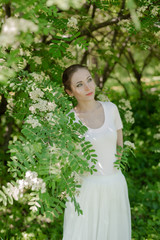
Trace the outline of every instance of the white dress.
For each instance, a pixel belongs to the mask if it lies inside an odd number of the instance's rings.
[[[123,126],[117,106],[111,102],[104,102],[98,101],[102,104],[105,116],[105,120],[103,125],[100,128],[92,129],[88,127],[88,131],[85,134],[85,139],[91,142],[95,150],[98,157],[98,161],[96,167],[97,171],[92,175],[86,176],[82,176],[82,185],[80,189],[80,194],[76,198],[79,203],[81,208],[83,211],[83,215],[78,215],[75,211],[74,203],[70,201],[66,202],[66,206],[64,215],[63,234],[63,240],[131,240],[131,219],[130,206],[128,196],[128,190],[125,178],[121,171],[114,167],[114,161],[118,158],[114,156],[116,155],[117,130],[123,128]],[[73,109],[70,111],[75,113],[76,122],[81,121]]]

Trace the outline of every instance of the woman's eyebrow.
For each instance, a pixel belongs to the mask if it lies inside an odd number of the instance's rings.
[[[78,81],[77,83],[76,81],[76,84],[79,83],[83,82],[82,81]]]
[[[79,81],[75,84],[83,82],[81,81]],[[88,76],[86,79],[87,79],[92,76]]]

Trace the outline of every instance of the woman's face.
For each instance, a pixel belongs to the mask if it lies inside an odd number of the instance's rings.
[[[74,96],[77,100],[78,101],[84,101],[94,99],[95,93],[95,87],[96,87],[95,83],[92,78],[90,73],[87,69],[83,68],[80,68],[73,74],[71,79],[71,83],[70,88],[71,86],[71,91],[67,90],[66,90],[69,95]]]

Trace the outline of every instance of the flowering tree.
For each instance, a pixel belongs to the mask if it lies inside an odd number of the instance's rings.
[[[72,106],[72,101],[64,92],[61,86],[61,76],[65,67],[76,62],[88,65],[98,85],[96,97],[100,100],[110,100],[106,95],[106,82],[112,79],[121,85],[127,97],[129,97],[129,92],[121,76],[129,77],[131,85],[143,96],[142,76],[147,66],[158,65],[159,52],[156,50],[159,43],[159,10],[157,1],[104,1],[85,1],[81,0],[75,1],[48,0],[26,1],[1,1],[0,6],[1,21],[0,44],[0,86],[2,123],[2,135],[7,136],[0,140],[3,144],[2,159],[7,155],[3,153],[8,150],[8,161],[3,160],[1,177],[8,169],[10,174],[7,179],[1,180],[0,200],[5,206],[8,202],[13,205],[13,200],[21,201],[27,196],[26,204],[30,205],[30,209],[38,214],[43,214],[53,220],[63,213],[64,204],[69,196],[74,203],[77,212],[82,213],[74,196],[80,186],[80,174],[88,174],[93,172],[96,156],[90,143],[85,141],[82,135],[87,129],[79,123],[74,123],[74,115],[67,116]],[[132,110],[129,101],[122,99],[119,103],[120,112],[125,126],[124,133],[125,138],[122,158],[115,163],[118,168],[126,169],[128,160],[128,154],[136,147],[128,141],[133,132],[132,125],[134,121]],[[92,160],[93,168],[88,167],[88,159]],[[3,124],[6,120],[7,130]],[[136,55],[136,51],[141,52]]]

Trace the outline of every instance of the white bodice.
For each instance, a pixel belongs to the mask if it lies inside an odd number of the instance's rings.
[[[97,171],[92,175],[109,175],[118,172],[117,168],[114,167],[114,162],[118,158],[114,155],[117,153],[116,147],[117,149],[117,130],[123,128],[123,126],[119,112],[117,107],[114,103],[110,102],[106,102],[98,101],[102,104],[105,116],[105,120],[102,126],[98,128],[94,129],[90,128],[87,126],[88,130],[85,134],[85,137],[86,141],[90,141],[93,146],[93,150],[94,148],[97,155],[97,161],[98,159],[96,166]],[[78,117],[73,108],[70,112],[74,112],[75,116],[76,122],[81,121],[83,125],[85,125],[86,126]],[[92,165],[91,161],[90,163],[90,167]]]

